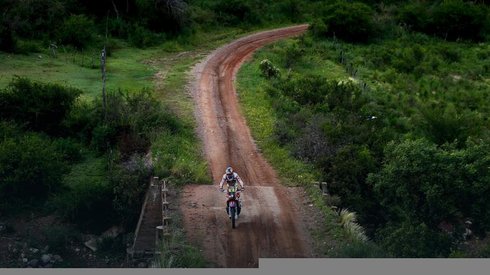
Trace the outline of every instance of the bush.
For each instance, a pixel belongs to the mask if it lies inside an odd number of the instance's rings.
[[[428,27],[429,31],[443,38],[451,40],[464,39],[479,41],[483,39],[488,30],[489,25],[488,8],[485,6],[459,0],[449,0],[443,2],[435,7],[431,16],[431,20]]]
[[[59,134],[62,132],[61,123],[70,111],[76,99],[82,92],[72,88],[68,88],[55,84],[44,84],[31,81],[25,78],[14,78],[4,91],[0,92],[0,118],[13,120],[21,124],[25,124],[27,128],[38,131],[44,131],[50,134]]]
[[[427,28],[429,18],[430,18],[428,5],[422,2],[417,1],[417,2],[408,3],[398,9],[396,13],[396,17],[397,21],[406,25],[411,29],[421,31]]]
[[[327,34],[328,30],[328,28],[324,21],[321,19],[317,18],[313,20],[309,27],[309,31],[311,31],[312,35],[316,37],[323,37]]]
[[[269,79],[274,78],[278,78],[280,75],[280,70],[272,64],[272,62],[267,59],[263,59],[265,60],[262,60],[259,67],[263,76]]]
[[[7,209],[11,209],[19,207],[13,203],[27,203],[42,202],[49,195],[59,190],[62,184],[62,175],[67,172],[67,166],[62,162],[62,158],[55,147],[49,139],[38,134],[28,134],[14,138],[6,138],[1,141],[0,146],[0,196],[2,203],[0,203],[0,208]]]
[[[152,171],[151,167],[148,167],[146,161],[143,157],[134,156],[131,160],[123,165],[119,165],[113,168],[110,178],[111,184],[113,187],[114,195],[113,204],[118,216],[122,223],[127,229],[132,230],[135,224],[137,223],[144,199],[145,193],[147,189]]]
[[[370,241],[366,242],[355,241],[351,243],[347,243],[343,245],[335,251],[333,257],[344,258],[383,258],[388,256],[386,252],[382,250],[379,246],[374,243]]]
[[[477,113],[468,110],[458,111],[453,104],[448,104],[445,106],[440,106],[440,104],[428,104],[420,108],[421,115],[420,128],[425,136],[437,144],[441,145],[445,143],[451,143],[455,142],[462,146],[469,136],[477,136],[481,131],[484,122],[480,118]]]
[[[114,198],[113,189],[109,182],[106,161],[104,158],[88,158],[87,160],[73,167],[71,172],[65,176],[63,180],[66,187],[63,192],[59,192],[52,197],[49,203],[50,208],[54,210],[63,218],[76,225],[81,229],[96,232],[101,232],[118,221],[118,217],[115,213],[112,202]]]
[[[55,147],[56,145],[57,150],[65,161],[72,162],[76,162],[82,160],[82,148],[81,144],[80,144],[74,140],[69,138],[64,139],[60,138],[61,139],[56,139],[53,143]]]
[[[323,35],[334,35],[336,37],[349,42],[365,42],[372,38],[377,30],[373,20],[374,12],[370,7],[365,4],[357,2],[350,3],[342,1],[329,6],[324,10],[322,19],[327,27],[327,32]]]
[[[28,1],[3,1],[4,3],[0,4],[2,12],[2,16],[10,25],[15,34],[21,37],[31,39],[42,39],[53,38],[55,30],[57,30],[65,17],[67,13],[67,7],[71,1],[53,0],[30,0]]]
[[[381,240],[380,242],[382,248],[395,257],[408,258],[446,257],[448,257],[453,246],[451,239],[449,236],[431,229],[423,223],[411,223],[407,222],[400,225],[393,226],[389,226],[379,231],[378,236]]]
[[[217,20],[223,24],[231,26],[234,26],[250,24],[255,24],[260,22],[260,16],[255,12],[251,6],[247,1],[235,0],[219,0],[212,8],[217,15]]]
[[[397,17],[398,21],[404,23],[416,31],[420,31],[429,34],[433,34],[445,39],[452,40],[456,40],[461,39],[479,41],[483,40],[490,30],[490,26],[488,22],[489,16],[487,7],[483,5],[461,0],[442,1],[437,4],[430,4],[421,2],[408,4],[399,9]]]
[[[130,44],[139,48],[144,48],[158,44],[159,42],[163,41],[163,37],[143,27],[138,24],[134,24],[130,29],[128,36],[128,40]]]
[[[182,126],[175,116],[165,109],[161,102],[155,99],[149,90],[142,90],[142,91],[131,93],[116,92],[107,94],[107,118],[105,122],[103,119],[103,108],[101,100],[96,103],[96,109],[94,114],[97,120],[92,135],[92,146],[103,152],[116,144],[123,157],[127,157],[136,152],[141,153],[145,153],[149,148],[153,134],[162,130],[168,130],[172,133],[179,131]]]
[[[72,45],[77,48],[81,49],[85,48],[93,42],[96,31],[95,23],[85,15],[72,15],[64,21],[63,25],[60,30],[59,37],[62,43]]]

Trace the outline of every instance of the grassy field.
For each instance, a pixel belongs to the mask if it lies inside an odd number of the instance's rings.
[[[75,87],[84,91],[83,97],[88,99],[96,97],[101,93],[102,87],[99,52],[94,51],[90,53],[71,52],[63,53],[58,53],[55,58],[47,52],[39,53],[33,53],[26,55],[13,55],[4,53],[0,53],[0,58],[5,61],[0,64],[0,88],[5,87],[10,81],[15,76],[27,77],[38,81],[54,83]],[[114,52],[112,55],[107,58],[107,90],[114,90],[118,89],[129,90],[139,90],[143,88],[154,88],[151,80],[155,72],[152,68],[145,65],[142,61],[155,54],[155,50],[144,50],[132,48],[124,48]]]

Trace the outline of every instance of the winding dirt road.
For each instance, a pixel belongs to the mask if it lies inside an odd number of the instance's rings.
[[[273,168],[266,162],[257,149],[245,120],[241,114],[234,85],[235,76],[242,63],[260,47],[277,40],[302,34],[308,28],[307,24],[274,30],[254,34],[235,41],[214,51],[202,62],[195,67],[192,73],[194,77],[191,89],[194,97],[199,134],[203,141],[205,153],[215,185],[211,186],[197,185],[189,185],[184,189],[181,208],[183,212],[185,229],[190,240],[201,248],[206,258],[218,267],[258,267],[258,258],[278,258],[313,257],[311,238],[305,225],[300,202],[303,192],[297,188],[286,188],[281,185]],[[246,190],[243,194],[243,209],[236,229],[232,229],[225,211],[225,196],[218,191],[217,186],[227,165],[232,165],[245,182]]]

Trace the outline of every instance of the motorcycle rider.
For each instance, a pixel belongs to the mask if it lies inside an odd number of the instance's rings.
[[[243,182],[237,173],[232,170],[234,169],[230,166],[229,165],[226,169],[225,173],[222,178],[219,189],[223,192],[224,191],[223,186],[225,182],[226,182],[228,186],[235,186],[238,182],[241,188],[238,190],[243,191],[244,189],[244,184]],[[241,210],[241,205],[239,204],[237,208],[237,215],[239,215]],[[229,216],[231,217],[228,208],[228,201],[227,199],[226,206],[226,210]]]

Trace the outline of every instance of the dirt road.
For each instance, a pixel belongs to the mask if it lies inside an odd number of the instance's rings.
[[[241,115],[234,85],[234,78],[241,64],[259,48],[276,40],[301,34],[307,29],[307,24],[264,32],[244,37],[214,51],[202,62],[193,69],[194,80],[191,87],[196,107],[195,113],[206,156],[215,186],[189,185],[184,189],[181,208],[184,216],[184,226],[190,240],[202,248],[206,258],[220,267],[258,267],[258,258],[313,257],[311,239],[305,224],[306,219],[301,201],[304,192],[297,188],[286,188],[281,186],[274,170],[258,151],[245,120]],[[243,194],[243,209],[236,229],[232,229],[225,211],[225,196],[218,192],[217,185],[227,165],[232,165],[246,183],[246,190]]]

